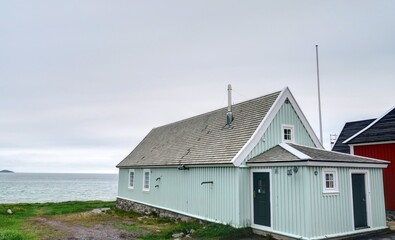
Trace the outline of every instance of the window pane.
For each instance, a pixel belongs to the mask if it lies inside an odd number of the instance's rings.
[[[149,172],[145,172],[144,175],[145,176],[144,179],[144,188],[147,189],[149,188]]]
[[[283,136],[284,140],[292,140],[292,130],[289,128],[284,128]]]
[[[130,179],[129,186],[132,187],[134,186],[134,172],[130,172],[129,181]]]

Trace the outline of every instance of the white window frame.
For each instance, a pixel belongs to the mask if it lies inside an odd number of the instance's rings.
[[[287,143],[294,143],[295,137],[294,125],[282,124],[281,127],[281,136],[282,142]],[[284,137],[284,130],[286,129],[290,129],[291,131],[291,138],[290,140],[286,140]]]
[[[134,189],[135,181],[135,170],[133,169],[129,169],[128,176],[128,188],[130,189]],[[130,176],[132,172],[133,174],[133,185],[129,184],[131,183],[131,178]]]
[[[338,185],[338,172],[336,168],[323,168],[322,171],[322,179],[323,193],[326,194],[334,194],[339,193]],[[326,185],[326,174],[333,174],[333,188],[327,188]]]
[[[151,170],[149,169],[144,169],[143,172],[143,191],[150,191],[150,186],[151,174]],[[145,177],[147,172],[148,174],[148,187],[146,187],[145,182]]]

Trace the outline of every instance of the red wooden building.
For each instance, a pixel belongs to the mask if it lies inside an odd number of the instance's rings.
[[[387,168],[383,170],[384,189],[385,199],[385,205],[387,210],[395,211],[395,107],[379,118],[346,123],[337,141],[332,150],[340,152],[347,152],[352,154],[385,160],[390,162]]]

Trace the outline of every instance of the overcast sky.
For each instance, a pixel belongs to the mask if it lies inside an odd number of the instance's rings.
[[[319,52],[324,144],[329,150],[329,133],[340,133],[345,122],[378,117],[395,105],[395,1],[260,1],[212,1],[102,1],[98,0],[38,1],[3,1],[0,5],[0,168],[22,172],[93,172],[116,173],[116,166],[143,138],[152,128],[226,106],[227,83],[233,86],[233,102],[237,103],[289,87],[313,128],[319,134],[316,74],[315,45],[319,44]]]

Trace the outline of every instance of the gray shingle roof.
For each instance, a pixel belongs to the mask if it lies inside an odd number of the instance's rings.
[[[250,163],[256,163],[273,162],[292,161],[298,161],[301,159],[299,158],[283,148],[279,145],[276,145],[276,146],[251,159],[247,162]]]
[[[341,153],[334,152],[315,148],[298,145],[294,144],[290,144],[290,146],[307,155],[312,158],[312,160],[320,161],[339,162],[344,162],[365,163],[388,163],[385,161],[379,160],[371,158],[364,157]]]
[[[227,108],[223,108],[210,112],[187,119],[152,129],[149,133],[127,157],[116,166],[118,167],[141,166],[158,166],[188,164],[219,164],[230,163],[233,158],[249,139],[257,128],[281,92],[277,92],[268,95],[233,105],[232,109],[234,116],[234,120],[230,129],[225,129]]]
[[[323,162],[352,163],[357,163],[380,164],[384,164],[388,163],[388,162],[371,158],[363,157],[342,153],[334,152],[326,150],[310,147],[294,144],[288,144],[291,150],[296,150],[303,154],[308,156],[309,159],[302,158],[297,156],[293,153],[283,147],[278,145],[255,157],[249,160],[248,163],[266,163],[281,162],[304,161],[319,161]]]

